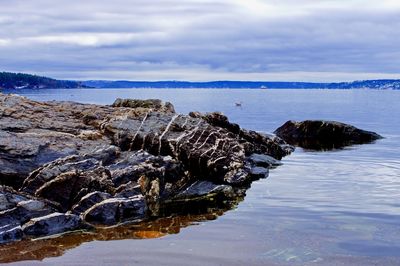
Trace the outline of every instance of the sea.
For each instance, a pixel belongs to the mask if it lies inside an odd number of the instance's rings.
[[[400,265],[400,91],[364,90],[257,89],[46,89],[42,90],[20,90],[13,92],[32,99],[42,101],[59,100],[98,104],[112,104],[116,98],[157,98],[173,103],[177,112],[185,114],[191,111],[209,112],[220,111],[244,128],[264,132],[272,132],[288,120],[322,119],[339,121],[381,134],[384,138],[371,144],[357,145],[330,151],[312,151],[299,148],[282,160],[283,165],[271,170],[268,178],[254,182],[243,200],[235,208],[198,217],[175,217],[146,225],[147,230],[134,232],[135,228],[114,232],[110,229],[105,238],[75,238],[47,242],[37,256],[28,256],[25,249],[16,250],[15,260],[11,260],[12,265],[330,265]]]

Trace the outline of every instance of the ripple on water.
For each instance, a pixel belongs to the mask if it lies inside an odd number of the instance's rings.
[[[117,98],[158,98],[173,102],[178,112],[185,113],[196,110],[201,112],[222,111],[233,121],[248,129],[271,132],[288,120],[322,119],[342,121],[364,129],[378,132],[386,138],[369,145],[357,145],[329,152],[316,152],[297,149],[295,153],[283,160],[284,165],[272,170],[268,179],[253,183],[244,201],[234,210],[225,213],[216,220],[196,222],[199,226],[180,227],[179,234],[160,235],[161,238],[136,241],[132,240],[102,242],[94,241],[75,248],[66,253],[58,254],[53,250],[55,258],[47,258],[43,263],[54,264],[80,264],[85,261],[88,265],[140,263],[144,265],[156,265],[160,264],[183,265],[189,261],[195,265],[400,265],[399,227],[400,215],[400,130],[400,91],[258,90],[172,90],[120,89],[102,90],[60,90],[18,91],[37,100],[72,100],[91,103],[110,104]],[[157,229],[139,233],[143,237],[158,236]],[[234,103],[243,100],[241,108],[234,107]],[[21,265],[34,263],[23,261]]]

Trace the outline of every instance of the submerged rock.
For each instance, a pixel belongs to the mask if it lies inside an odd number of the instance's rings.
[[[253,180],[267,177],[269,168],[279,165],[279,159],[293,151],[292,147],[279,138],[241,129],[238,124],[230,123],[227,117],[220,113],[179,115],[175,113],[172,104],[154,100],[143,100],[119,99],[111,106],[105,106],[64,102],[35,102],[20,96],[0,94],[0,184],[7,185],[0,187],[0,242],[4,242],[67,232],[82,229],[143,221],[172,214],[187,213],[198,213],[211,207],[229,208],[245,195],[245,191]]]
[[[370,143],[383,137],[374,132],[362,130],[350,125],[334,121],[310,120],[300,122],[288,121],[274,132],[278,136],[285,140],[288,143],[308,149],[319,150],[326,150],[340,148],[350,145]]]

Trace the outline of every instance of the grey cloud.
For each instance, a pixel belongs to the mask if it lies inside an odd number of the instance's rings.
[[[248,0],[255,5],[247,7],[239,1],[211,1],[189,0],[184,2],[175,0],[139,1],[118,0],[103,2],[91,0],[85,1],[16,0],[3,3],[0,12],[0,66],[1,70],[36,72],[62,78],[113,78],[140,79],[140,75],[154,79],[210,79],[220,72],[222,76],[234,79],[240,77],[246,79],[262,73],[269,74],[308,72],[327,72],[326,77],[340,77],[339,73],[354,73],[354,77],[378,74],[400,74],[400,54],[397,47],[400,40],[400,6],[380,8],[374,8],[373,1],[325,1],[317,3],[307,0],[296,1],[292,0],[274,1]],[[263,8],[264,3],[269,5],[275,13],[270,14],[256,11],[257,7]]]

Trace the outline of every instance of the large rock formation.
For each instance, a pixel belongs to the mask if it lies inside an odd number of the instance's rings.
[[[79,230],[87,230],[119,224],[137,222],[181,212],[199,212],[204,208],[228,208],[244,195],[246,189],[253,180],[266,177],[269,168],[278,165],[281,158],[294,150],[281,139],[245,130],[228,121],[227,117],[219,113],[203,114],[193,112],[188,115],[176,114],[172,105],[158,100],[117,100],[112,107],[68,102],[35,102],[19,96],[0,94],[0,185],[0,236],[0,242],[4,242]]]
[[[302,122],[288,121],[274,132],[278,136],[293,145],[299,146],[307,149],[320,150],[326,150],[340,148],[350,145],[369,143],[382,138],[378,133],[362,130],[350,125],[334,121],[312,120],[307,120]]]

